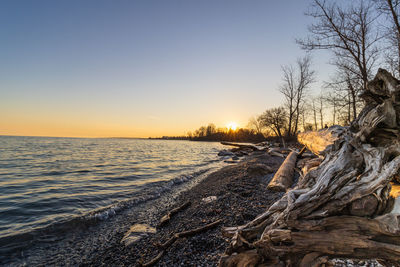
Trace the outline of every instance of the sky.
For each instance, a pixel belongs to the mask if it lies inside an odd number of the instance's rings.
[[[295,42],[295,38],[305,37],[310,19],[303,14],[309,6],[310,0],[291,0],[283,1],[261,0],[236,1],[210,0],[150,0],[142,1],[120,0],[22,1],[5,0],[0,3],[0,135],[88,137],[154,137],[166,135],[181,135],[213,122],[217,127],[224,127],[231,122],[235,122],[241,127],[245,127],[250,117],[261,114],[266,109],[282,105],[283,98],[278,89],[282,81],[282,65],[291,64],[304,53]],[[312,55],[318,80],[326,79],[329,71],[329,54],[321,52]],[[316,83],[311,90],[318,91],[321,83]]]

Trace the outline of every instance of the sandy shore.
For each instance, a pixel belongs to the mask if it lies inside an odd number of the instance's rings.
[[[243,224],[253,219],[281,197],[283,193],[276,193],[268,190],[267,185],[272,177],[271,170],[275,171],[280,165],[283,160],[281,157],[270,156],[262,151],[252,153],[252,154],[238,163],[227,166],[209,175],[193,188],[179,195],[175,202],[166,207],[159,210],[157,216],[160,218],[170,210],[190,200],[191,205],[173,216],[169,222],[161,227],[157,227],[157,232],[144,237],[128,247],[117,241],[123,239],[123,233],[119,233],[105,251],[100,251],[93,257],[81,265],[98,266],[139,266],[141,262],[147,262],[156,256],[160,252],[156,244],[165,242],[176,233],[197,228],[221,219],[221,223],[216,227],[205,232],[189,237],[180,238],[169,247],[155,266],[216,266],[221,255],[229,243],[229,239],[222,236],[221,228],[225,226],[234,226]],[[215,195],[216,199],[208,202],[202,199]],[[269,170],[262,166],[269,166]]]

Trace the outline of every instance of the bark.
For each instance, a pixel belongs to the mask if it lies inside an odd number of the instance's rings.
[[[340,138],[342,134],[346,131],[345,127],[340,126],[332,126],[328,128],[317,131],[311,131],[300,133],[298,135],[298,141],[306,146],[309,150],[315,154],[320,155],[326,153],[326,150],[329,149],[329,146],[334,144],[334,142]]]
[[[226,265],[228,258],[250,251],[257,251],[256,263],[246,265],[255,267],[258,263],[267,266],[280,265],[301,266],[310,266],[334,257],[372,259],[379,259],[389,263],[398,263],[400,259],[400,214],[392,213],[393,199],[390,195],[392,178],[397,175],[400,168],[400,146],[398,130],[400,126],[400,82],[391,76],[387,71],[380,69],[373,81],[369,82],[367,88],[362,95],[367,104],[350,128],[343,128],[338,136],[332,140],[332,135],[325,134],[308,135],[314,142],[302,137],[307,146],[318,152],[323,151],[324,159],[319,166],[309,171],[297,184],[293,189],[287,191],[282,198],[254,220],[242,226],[224,228],[224,235],[233,237],[219,266],[244,266],[239,263],[235,265]],[[324,149],[321,141],[319,147],[312,144],[325,136],[329,137]]]
[[[248,145],[235,143],[227,142],[224,141],[220,143],[223,145],[234,146],[239,148],[242,149],[250,149],[254,151],[258,151],[260,149],[253,145]]]
[[[294,173],[294,169],[296,165],[296,161],[297,159],[298,153],[293,151],[289,154],[276,173],[271,181],[268,186],[269,189],[276,191],[281,191],[286,192],[286,191],[293,183]]]
[[[178,207],[173,209],[170,211],[160,219],[160,223],[159,221],[158,227],[160,227],[166,224],[170,221],[171,217],[182,210],[188,207],[191,203],[189,200]]]

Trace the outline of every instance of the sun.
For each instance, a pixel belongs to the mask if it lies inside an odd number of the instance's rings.
[[[227,126],[228,130],[232,130],[235,131],[236,130],[238,126],[237,123],[233,122],[231,122],[227,124]]]

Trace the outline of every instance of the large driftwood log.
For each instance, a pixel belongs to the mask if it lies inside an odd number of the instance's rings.
[[[233,238],[220,262],[220,266],[243,266],[238,258],[242,254],[247,257],[256,251],[257,256],[250,266],[255,266],[261,263],[265,266],[312,266],[333,257],[368,258],[381,259],[396,266],[400,260],[400,214],[390,213],[393,206],[393,199],[390,195],[392,178],[397,175],[400,168],[400,141],[399,137],[400,121],[400,82],[391,76],[387,71],[380,69],[373,81],[369,82],[368,88],[363,94],[366,105],[350,128],[342,128],[340,134],[325,147],[321,142],[312,139],[322,140],[318,134],[311,139],[302,137],[298,138],[315,152],[324,155],[324,160],[319,166],[310,170],[297,184],[293,189],[287,191],[283,197],[257,218],[243,226],[224,228],[224,234]]]
[[[311,151],[315,154],[319,155],[323,155],[330,146],[334,144],[334,142],[340,138],[346,131],[346,127],[338,126],[340,125],[336,125],[328,128],[322,129],[318,131],[309,131],[298,134],[298,141],[303,144]]]
[[[232,146],[237,147],[241,149],[250,149],[254,151],[258,151],[260,149],[254,145],[246,144],[241,144],[229,142],[222,141],[221,144],[224,145]]]
[[[298,153],[294,151],[292,151],[287,157],[278,170],[271,181],[268,186],[269,189],[276,191],[281,191],[285,192],[293,183],[294,171],[296,164]]]

